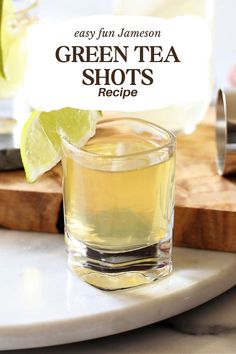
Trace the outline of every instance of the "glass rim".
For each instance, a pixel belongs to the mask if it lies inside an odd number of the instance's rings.
[[[35,8],[39,4],[39,0],[24,0],[24,4],[23,4],[22,8],[18,9],[15,9],[14,14],[18,16],[19,15],[25,14],[26,13],[30,11]]]
[[[69,141],[69,140],[62,136],[61,138],[63,142],[63,144],[68,145],[71,150],[79,154],[84,157],[97,158],[108,159],[106,160],[113,159],[111,160],[118,159],[124,159],[129,158],[136,157],[152,153],[156,151],[160,151],[167,147],[175,146],[176,142],[176,138],[174,134],[170,131],[154,123],[139,118],[125,117],[117,117],[113,118],[103,119],[97,122],[97,125],[104,123],[107,123],[115,121],[135,121],[149,126],[154,129],[158,129],[165,133],[169,137],[169,141],[161,146],[160,146],[142,151],[138,152],[125,154],[121,155],[105,155],[93,152],[88,152],[90,151],[83,150],[83,147],[78,147]]]

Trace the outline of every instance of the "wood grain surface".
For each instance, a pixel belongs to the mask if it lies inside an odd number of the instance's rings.
[[[226,178],[220,177],[216,174],[215,161],[214,120],[214,113],[211,109],[206,119],[191,135],[178,137],[177,142],[176,194],[175,220],[174,227],[174,245],[181,246],[236,252],[236,178]],[[54,233],[63,232],[63,216],[61,182],[61,167],[57,167],[38,180],[35,184],[26,184],[23,171],[5,172],[0,172],[0,227],[12,229],[37,231]]]
[[[196,130],[193,135],[178,137],[176,176],[176,202],[175,213],[174,236],[175,245],[208,249],[236,252],[236,178],[221,177],[216,174],[215,160],[216,152],[214,130],[214,111],[211,110],[203,123]]]
[[[0,226],[5,228],[21,230],[57,233],[59,231],[63,231],[62,199],[61,174],[61,170],[60,166],[58,166],[40,178],[36,183],[28,184],[25,180],[25,176],[24,171],[18,171],[0,172]]]

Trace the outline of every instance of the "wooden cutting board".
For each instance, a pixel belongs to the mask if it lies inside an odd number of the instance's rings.
[[[174,235],[174,242],[176,246],[183,246],[236,252],[236,178],[223,178],[216,175],[215,162],[214,119],[214,113],[211,109],[205,120],[192,135],[178,137],[177,142],[176,196]],[[63,214],[61,184],[61,169],[58,165],[54,170],[50,171],[37,182],[31,185],[26,183],[23,171],[5,172],[0,172],[0,226],[5,228],[21,230],[29,230],[56,233],[63,232]]]

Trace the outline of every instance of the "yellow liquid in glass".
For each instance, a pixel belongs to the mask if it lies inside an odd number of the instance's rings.
[[[142,130],[138,126],[137,131],[133,133],[125,125],[108,124],[108,129],[104,123],[97,130],[95,135],[83,149],[82,155],[75,149],[63,148],[64,197],[65,219],[66,225],[65,236],[68,249],[68,258],[70,267],[81,277],[86,281],[100,288],[113,290],[147,283],[167,274],[171,271],[171,246],[173,211],[173,199],[175,156],[168,147],[163,147],[163,142],[153,139],[152,133]],[[156,148],[162,146],[161,152]]]
[[[114,172],[88,168],[72,157],[68,156],[64,161],[65,181],[64,188],[65,192],[66,220],[68,233],[73,237],[74,241],[79,240],[88,246],[96,249],[116,252],[136,249],[157,243],[168,235],[168,229],[171,222],[173,207],[173,185],[175,157],[171,157],[165,161],[149,166],[149,160],[146,166],[141,168],[133,166],[131,170],[127,161],[128,170],[117,171],[114,165]],[[129,154],[152,149],[156,147],[153,143],[137,136],[124,136],[122,140],[120,136],[107,137],[103,138],[96,135],[83,150],[104,155],[117,155],[121,151]]]

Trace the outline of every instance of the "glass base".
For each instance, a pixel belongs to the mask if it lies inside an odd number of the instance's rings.
[[[13,99],[0,99],[0,134],[8,134],[12,133],[14,128],[16,125],[16,121],[13,116],[14,116],[13,111],[14,111],[13,104]]]
[[[14,134],[17,139],[19,143],[21,130],[24,123],[26,119],[29,115],[31,111],[31,109],[28,103],[26,98],[25,98],[23,90],[18,90],[14,97],[6,99],[0,97],[0,135],[9,134]]]
[[[115,290],[133,287],[152,282],[169,274],[172,270],[171,253],[171,242],[169,237],[161,242],[142,248],[134,250],[129,250],[125,252],[115,252],[115,253],[93,249],[76,240],[76,248],[71,246],[71,237],[66,233],[66,241],[68,245],[68,262],[70,269],[86,282],[98,288],[105,290]]]

